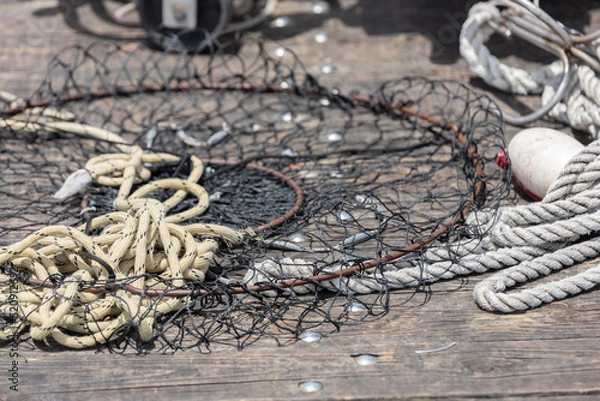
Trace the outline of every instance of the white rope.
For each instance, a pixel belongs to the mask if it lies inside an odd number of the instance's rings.
[[[485,45],[492,35],[500,30],[500,12],[494,2],[476,3],[470,10],[469,15],[462,28],[459,41],[461,55],[466,61],[471,71],[479,76],[488,84],[498,89],[519,95],[532,94],[541,94],[548,82],[555,80],[556,76],[562,72],[562,67],[559,61],[535,70],[527,70],[515,67],[511,67],[501,63],[497,57],[493,56]]]
[[[510,288],[600,256],[600,238],[596,235],[600,230],[600,141],[595,141],[573,158],[550,188],[542,202],[509,208],[501,208],[495,221],[491,220],[492,213],[478,212],[471,215],[470,220],[477,219],[476,230],[484,230],[483,238],[463,240],[454,244],[430,248],[420,257],[377,267],[365,273],[321,283],[321,288],[351,293],[381,292],[389,288],[407,288],[461,276],[497,271],[494,275],[480,282],[475,288],[474,295],[476,303],[483,309],[491,311],[510,312],[526,310],[588,290],[600,283],[600,266],[593,267],[582,273],[557,281],[547,283],[511,293],[504,293]],[[301,260],[285,259],[282,263],[266,262],[256,267],[253,281],[248,275],[249,284],[259,281],[271,282],[292,277],[307,277],[313,274],[314,267]],[[333,271],[342,267],[338,266],[326,270]],[[467,226],[474,221],[467,221]]]
[[[517,2],[499,0],[475,4],[470,10],[469,15],[462,28],[460,38],[460,53],[467,63],[471,71],[491,86],[500,90],[519,95],[541,95],[542,108],[550,103],[560,84],[564,68],[563,64],[560,60],[533,70],[529,70],[505,65],[496,57],[492,55],[485,44],[494,33],[500,33],[509,36],[511,33],[498,8],[500,6],[518,6]],[[600,126],[600,81],[593,70],[585,64],[573,62],[573,71],[568,78],[568,88],[554,106],[550,108],[547,115],[576,129],[588,132],[597,138]],[[600,58],[598,40],[590,42],[590,46],[595,49],[596,58]],[[519,7],[520,12],[534,18],[526,9]],[[507,114],[507,122],[513,122]]]

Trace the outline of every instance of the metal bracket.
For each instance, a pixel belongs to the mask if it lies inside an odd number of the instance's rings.
[[[188,29],[192,30],[197,28],[197,0],[162,0],[162,18],[164,27],[172,29]]]

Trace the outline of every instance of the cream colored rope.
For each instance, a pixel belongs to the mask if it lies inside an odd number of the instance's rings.
[[[127,284],[142,290],[162,290],[185,286],[187,280],[202,281],[218,247],[218,239],[237,245],[243,240],[243,233],[227,227],[210,224],[179,224],[203,213],[209,206],[208,194],[197,182],[203,172],[203,163],[196,157],[191,157],[192,171],[186,180],[174,178],[151,181],[131,193],[133,186],[148,181],[151,175],[145,164],[180,161],[178,156],[161,153],[145,153],[140,147],[128,145],[120,136],[100,128],[64,121],[44,123],[5,119],[0,121],[0,127],[31,131],[66,131],[116,143],[123,153],[100,155],[89,160],[84,169],[97,184],[120,187],[113,212],[93,218],[87,228],[91,234],[86,234],[86,224],[79,227],[53,226],[42,228],[19,242],[8,247],[0,247],[0,265],[11,263],[15,270],[9,275],[0,273],[0,313],[14,313],[9,298],[17,296],[18,318],[0,332],[0,340],[8,340],[28,327],[33,340],[43,340],[50,337],[66,347],[83,348],[106,342],[118,331],[128,328],[136,328],[142,341],[149,341],[154,335],[153,327],[156,317],[184,308],[185,299],[164,297],[153,298],[128,291],[121,286]],[[61,283],[55,288],[35,286],[19,281],[15,284],[16,272],[40,281],[58,279]],[[198,199],[193,207],[173,215],[167,213],[189,195]],[[102,287],[114,279],[115,291],[94,293],[82,291],[82,284]],[[164,203],[146,196],[161,189],[178,190]]]

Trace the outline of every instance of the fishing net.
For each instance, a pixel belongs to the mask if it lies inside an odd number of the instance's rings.
[[[77,348],[101,345],[116,349],[153,347],[158,350],[204,348],[214,341],[242,347],[265,335],[281,343],[315,332],[324,333],[383,313],[433,281],[423,267],[433,258],[448,261],[448,272],[463,247],[479,243],[508,189],[507,172],[496,167],[493,159],[504,146],[500,113],[494,103],[459,83],[408,78],[386,83],[367,95],[323,87],[306,70],[291,50],[265,40],[246,38],[231,50],[198,55],[160,53],[135,44],[101,44],[63,49],[50,63],[46,79],[29,99],[7,101],[0,122],[1,163],[0,244],[1,281],[0,326],[4,339],[25,338]]]

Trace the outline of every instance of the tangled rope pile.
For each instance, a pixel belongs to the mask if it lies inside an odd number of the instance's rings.
[[[169,286],[184,287],[185,281],[202,282],[221,240],[234,245],[241,244],[243,232],[212,224],[179,224],[203,213],[209,206],[208,193],[197,183],[203,172],[203,164],[196,156],[190,157],[191,171],[187,179],[171,178],[151,181],[132,192],[133,185],[149,181],[151,174],[146,166],[155,163],[181,163],[180,157],[164,153],[145,153],[140,147],[121,144],[120,148],[127,153],[101,155],[90,159],[83,170],[75,173],[72,177],[89,175],[82,183],[95,182],[101,185],[120,187],[114,203],[114,212],[91,218],[81,227],[51,226],[38,230],[21,241],[6,248],[0,246],[0,266],[9,262],[15,275],[27,274],[27,279],[18,284],[18,316],[13,316],[13,323],[5,326],[0,333],[0,340],[8,340],[29,325],[32,339],[43,340],[49,337],[70,348],[84,348],[108,341],[114,333],[128,326],[137,328],[141,341],[149,341],[154,335],[154,323],[158,317],[181,309],[187,300],[182,297],[160,297],[153,299],[146,295],[148,290],[163,291]],[[74,123],[56,123],[62,129],[92,134],[122,143],[120,137],[105,130]],[[193,207],[174,214],[168,213],[190,194],[198,200]],[[5,126],[36,131],[40,125],[4,119]],[[165,189],[177,190],[167,200],[161,201],[147,197],[151,193]],[[5,292],[0,294],[1,312],[11,316],[11,303],[6,302],[12,294]],[[11,282],[9,274],[1,273],[0,282]],[[99,291],[89,292],[91,286]],[[112,290],[105,294],[103,288]]]
[[[522,95],[528,94],[541,95],[542,106],[536,111],[528,115],[519,117],[504,113],[507,122],[517,125],[525,125],[547,115],[559,121],[598,137],[600,126],[600,80],[596,77],[600,70],[600,30],[586,35],[566,27],[552,18],[540,8],[528,0],[498,0],[477,4],[472,7],[461,31],[460,44],[460,52],[472,71],[490,85],[498,89],[515,94]],[[559,60],[535,70],[528,70],[503,64],[498,58],[492,55],[485,44],[494,33],[509,37],[513,34],[552,54],[558,56]]]

